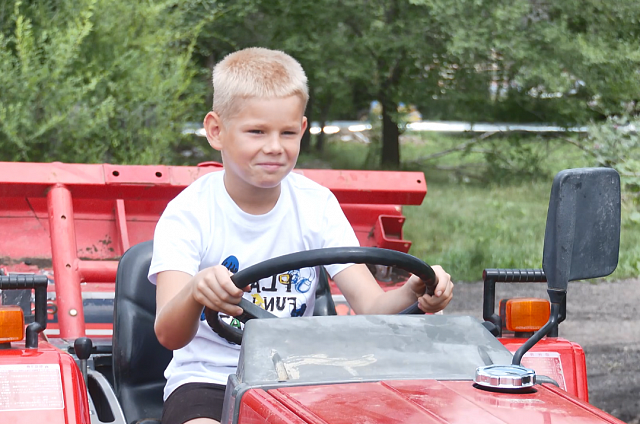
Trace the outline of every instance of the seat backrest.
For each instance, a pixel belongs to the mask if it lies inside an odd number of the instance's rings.
[[[319,267],[320,271],[319,279],[316,291],[314,311],[313,315],[318,316],[337,315],[329,284],[327,273],[324,267]]]
[[[152,240],[131,247],[121,258],[117,272],[114,305],[113,367],[114,377],[114,389],[128,423],[132,423],[145,418],[160,419],[162,414],[163,400],[163,391],[166,381],[163,374],[172,357],[172,352],[161,345],[157,340],[154,329],[156,302],[156,286],[149,282],[147,276],[151,261],[153,247]]]

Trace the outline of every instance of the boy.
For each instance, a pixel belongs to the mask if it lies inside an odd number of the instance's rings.
[[[237,305],[243,295],[266,308],[278,316],[312,315],[317,278],[312,268],[278,276],[279,283],[264,280],[248,287],[246,295],[229,280],[232,273],[270,258],[298,251],[329,247],[358,246],[358,241],[333,194],[327,189],[292,171],[298,156],[301,138],[307,126],[307,119],[303,115],[308,98],[307,80],[301,65],[285,53],[259,48],[252,48],[229,54],[213,70],[214,109],[205,116],[204,126],[209,144],[221,153],[225,171],[206,175],[196,181],[170,202],[158,223],[154,238],[154,252],[148,278],[157,285],[157,311],[155,330],[161,344],[174,351],[174,357],[166,371],[165,403],[162,424],[210,423],[220,419],[227,375],[234,373],[238,362],[239,346],[229,343],[211,330],[201,316],[204,306],[231,316],[240,315],[241,309]],[[357,314],[390,314],[399,312],[417,301],[424,312],[441,311],[451,299],[453,286],[449,275],[439,267],[434,267],[438,281],[435,296],[426,296],[424,283],[414,275],[399,289],[384,293],[364,264],[326,266],[327,270]],[[292,284],[293,279],[303,279],[305,284]]]

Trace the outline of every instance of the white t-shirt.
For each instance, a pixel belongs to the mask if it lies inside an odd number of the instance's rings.
[[[326,188],[299,174],[291,173],[282,181],[280,197],[272,211],[262,215],[252,215],[242,211],[227,193],[223,180],[224,172],[214,172],[199,178],[169,203],[158,222],[154,237],[153,255],[148,279],[155,284],[157,273],[170,270],[181,271],[193,275],[208,267],[223,264],[234,273],[264,260],[294,252],[329,247],[358,246],[358,241],[335,196]],[[164,399],[179,385],[191,382],[208,382],[225,385],[229,374],[235,373],[238,362],[240,346],[228,342],[217,335],[202,318],[195,337],[187,346],[174,351],[173,359],[165,371],[166,382]],[[306,268],[264,279],[252,286],[252,291],[243,296],[280,317],[311,316],[314,308],[318,269]],[[325,267],[331,277],[350,265],[332,265]]]

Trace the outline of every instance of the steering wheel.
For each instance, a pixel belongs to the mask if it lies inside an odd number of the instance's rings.
[[[342,247],[336,248],[316,249],[289,254],[267,260],[244,269],[231,276],[231,280],[238,288],[242,289],[251,284],[262,279],[291,270],[325,265],[353,263],[366,263],[397,267],[416,275],[426,283],[426,294],[433,295],[436,285],[436,277],[432,268],[421,260],[413,256],[397,251],[379,248],[367,247]],[[205,307],[205,315],[207,322],[214,331],[228,341],[237,344],[241,344],[243,333],[241,329],[233,327],[222,321],[217,311]],[[235,318],[244,323],[251,319],[276,318],[276,316],[258,306],[243,297],[238,305],[243,309],[243,313]],[[423,314],[416,303],[399,314]]]

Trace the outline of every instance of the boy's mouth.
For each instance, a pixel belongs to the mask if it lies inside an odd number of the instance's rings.
[[[278,170],[284,166],[284,164],[276,162],[265,162],[263,163],[258,163],[257,166],[269,171],[274,171]]]

